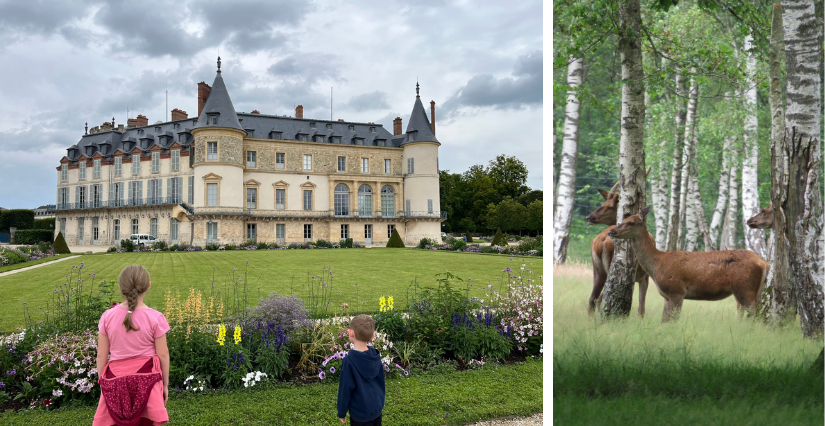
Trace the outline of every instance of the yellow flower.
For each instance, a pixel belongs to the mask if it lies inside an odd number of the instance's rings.
[[[380,307],[379,311],[382,312],[386,310],[385,305],[386,307],[386,301],[385,297],[382,296],[379,300],[379,307]]]
[[[239,344],[241,341],[241,330],[240,326],[236,325],[234,331],[234,341],[235,345]]]
[[[388,310],[393,310],[394,308],[394,298],[391,296],[387,298]]]
[[[226,327],[222,324],[219,328],[217,340],[217,342],[220,346],[224,346],[225,339],[226,333]]]

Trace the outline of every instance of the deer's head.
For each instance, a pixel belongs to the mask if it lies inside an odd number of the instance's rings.
[[[750,228],[759,229],[766,229],[773,228],[774,218],[774,214],[773,205],[769,203],[769,205],[761,209],[760,213],[748,219],[747,224]]]
[[[651,211],[651,206],[647,206],[640,211],[639,214],[633,215],[626,214],[621,224],[612,230],[608,232],[608,236],[615,239],[634,239],[639,237],[643,232],[647,232],[645,221],[646,215]]]
[[[618,182],[609,192],[599,188],[598,190],[605,200],[596,210],[586,217],[586,222],[591,225],[595,224],[614,225],[617,223],[617,215],[619,196],[615,191],[618,185]]]

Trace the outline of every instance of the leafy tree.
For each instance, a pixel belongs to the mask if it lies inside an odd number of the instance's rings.
[[[527,206],[527,219],[526,228],[531,231],[535,231],[540,234],[543,228],[543,201],[539,200],[535,200]]]
[[[514,156],[507,156],[502,154],[497,156],[495,160],[491,160],[489,164],[488,173],[493,182],[494,188],[500,197],[508,197],[516,198],[522,195],[528,191],[526,184],[528,173],[526,166]]]
[[[501,229],[497,229],[497,230],[493,239],[491,243],[491,246],[503,246],[507,245],[506,241],[503,234],[502,235]]]

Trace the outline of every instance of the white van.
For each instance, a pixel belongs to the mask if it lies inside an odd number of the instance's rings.
[[[137,246],[141,249],[143,249],[147,246],[151,246],[158,240],[154,236],[147,234],[131,234],[130,238],[131,242]]]

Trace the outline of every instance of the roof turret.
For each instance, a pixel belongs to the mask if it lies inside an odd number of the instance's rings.
[[[407,136],[402,144],[420,141],[428,141],[439,142],[432,131],[432,127],[428,118],[426,112],[420,99],[418,82],[416,84],[416,99],[408,124],[406,131]]]
[[[225,127],[243,130],[238,118],[222,77],[220,67],[220,57],[218,60],[218,69],[211,90],[200,115],[194,128],[217,127]],[[216,124],[212,124],[208,119],[212,116],[217,116]]]

